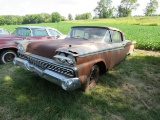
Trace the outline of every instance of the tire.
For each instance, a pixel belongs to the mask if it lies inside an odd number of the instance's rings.
[[[99,66],[98,65],[94,65],[94,67],[93,65],[91,69],[88,77],[86,83],[83,84],[85,85],[82,85],[82,90],[86,92],[89,91],[93,90],[96,85],[97,82],[99,78]]]
[[[11,50],[5,50],[1,52],[0,55],[0,63],[3,64],[7,64],[5,63],[9,62],[13,61],[14,57],[18,56],[17,55],[15,51]]]

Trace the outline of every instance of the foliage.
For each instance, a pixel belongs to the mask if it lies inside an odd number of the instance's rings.
[[[54,12],[51,14],[52,18],[52,22],[60,22],[61,20],[61,16],[58,12]]]
[[[5,20],[3,16],[0,16],[0,25],[4,25],[5,24]]]
[[[137,0],[121,0],[121,3],[118,7],[118,16],[121,17],[126,17],[131,16],[132,10],[136,10],[139,5],[137,2]]]
[[[160,63],[160,53],[156,52],[148,51],[135,50],[135,52],[129,56],[122,62],[117,66],[105,73],[101,74],[97,85],[93,91],[84,93],[78,90],[76,91],[66,92],[56,85],[33,74],[17,66],[15,66],[11,63],[4,65],[0,65],[1,74],[0,77],[0,119],[3,120],[58,120],[126,120],[160,120],[160,78],[159,80],[160,73],[159,69]]]
[[[51,15],[47,13],[41,13],[40,15],[42,18],[44,23],[51,23],[51,19],[52,21],[51,16]]]
[[[92,19],[90,18],[92,17],[91,13],[82,13],[84,14],[80,14],[76,15],[75,19],[78,20]]]
[[[66,21],[67,19],[63,16],[61,16],[61,21]]]
[[[40,15],[42,14],[32,14],[34,15],[31,14],[29,15],[25,15],[23,19],[24,19],[23,22],[23,24],[29,24],[40,23],[44,22],[44,18]]]
[[[151,16],[155,13],[157,8],[158,8],[158,1],[156,0],[150,0],[150,1],[147,5],[145,9],[145,15],[147,16]]]
[[[9,25],[17,25],[22,24],[23,20],[24,19],[20,16],[14,15],[4,15],[0,16],[0,25],[6,25],[4,24]]]
[[[68,20],[73,20],[73,18],[71,14],[68,14]]]
[[[112,0],[99,0],[101,1],[97,2],[98,5],[94,10],[96,14],[99,18],[108,18],[113,16],[113,9],[111,5],[112,4]]]

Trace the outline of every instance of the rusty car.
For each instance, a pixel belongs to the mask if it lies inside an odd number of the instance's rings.
[[[18,56],[13,60],[14,64],[19,66],[36,74],[43,78],[56,84],[63,88],[65,90],[71,90],[80,89],[84,91],[88,91],[93,89],[95,87],[98,80],[101,72],[104,72],[112,68],[119,63],[125,59],[125,57],[134,51],[135,41],[126,40],[123,33],[118,29],[110,27],[100,26],[73,26],[70,31],[66,38],[60,41],[59,40],[51,41],[26,41],[18,43]]]
[[[59,31],[56,29],[50,27],[34,26],[19,26],[21,27],[17,27],[13,33],[9,35],[3,34],[0,35],[0,63],[3,64],[8,63],[6,62],[11,62],[17,54],[17,44],[16,46],[15,41],[24,40],[43,40],[41,39],[49,40],[62,39],[66,37],[66,35],[64,35]]]

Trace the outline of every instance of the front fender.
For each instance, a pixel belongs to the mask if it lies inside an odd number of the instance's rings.
[[[103,59],[97,59],[97,58],[93,60],[88,62],[85,62],[81,64],[77,65],[78,76],[80,79],[83,85],[83,82],[84,84],[88,76],[93,65],[97,64],[101,62],[103,62],[105,66],[105,67],[107,70],[106,65]]]

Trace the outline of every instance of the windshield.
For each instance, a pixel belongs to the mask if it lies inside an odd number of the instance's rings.
[[[12,33],[13,35],[26,36],[31,36],[31,34],[30,29],[26,28],[16,28],[16,30]]]
[[[102,40],[104,37],[107,31],[107,29],[101,28],[86,27],[82,28],[84,27],[79,27],[75,28],[72,28],[68,35],[67,34],[67,38],[74,38],[78,39],[93,40]]]

